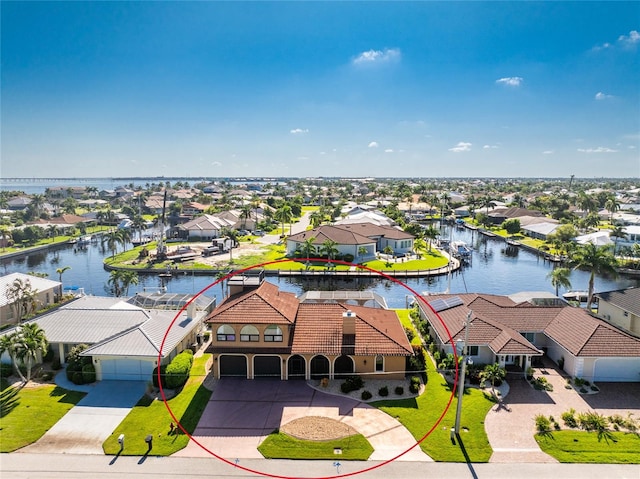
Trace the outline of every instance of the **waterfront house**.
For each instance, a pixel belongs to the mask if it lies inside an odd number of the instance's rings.
[[[388,245],[392,250],[394,255],[401,255],[411,253],[413,249],[414,236],[400,229],[389,226],[382,226],[366,222],[368,223],[348,223],[337,225],[324,225],[287,237],[286,244],[287,256],[293,257],[300,254],[302,247],[306,240],[314,238],[313,243],[316,248],[318,257],[322,254],[322,245],[326,240],[334,241],[339,255],[343,257],[348,256],[353,256],[353,260],[357,262],[367,261],[375,257],[376,253],[381,253]],[[363,255],[361,247],[366,251]]]
[[[595,296],[598,301],[598,316],[618,327],[636,336],[640,337],[640,288],[635,287],[606,292],[597,293]]]
[[[34,300],[36,310],[54,304],[56,296],[60,293],[61,284],[59,281],[55,281],[40,277],[21,273],[11,273],[0,277],[0,327],[18,323],[17,312],[15,302],[11,301],[8,296],[9,291],[17,280],[21,281],[23,285],[30,284],[31,291],[35,293]]]
[[[263,280],[263,275],[234,277],[229,280],[230,295],[206,320],[212,331],[212,341],[208,351],[213,354],[213,372],[215,377],[239,377],[251,379],[269,377],[283,379],[304,379],[339,378],[354,374],[372,378],[401,379],[405,376],[406,360],[412,353],[412,348],[395,312],[391,310],[333,302],[302,302],[291,293],[280,291],[277,286]]]
[[[421,315],[429,324],[429,330],[438,348],[450,353],[457,342],[464,339],[466,317],[471,315],[468,332],[469,355],[476,364],[498,363],[502,366],[516,367],[525,373],[535,357],[544,355],[562,366],[565,372],[571,376],[584,378],[590,381],[633,382],[640,381],[640,339],[602,319],[593,316],[583,309],[566,305],[549,305],[549,301],[537,301],[533,296],[526,302],[520,298],[485,294],[460,294],[429,296],[418,302]]]
[[[215,306],[215,300],[202,295],[192,301],[193,295],[153,293],[141,293],[127,301],[118,298],[83,296],[57,309],[30,320],[43,329],[55,357],[65,364],[65,359],[72,348],[81,344],[90,346],[80,355],[92,358],[98,380],[122,380],[151,381],[154,368],[159,364],[167,364],[180,352],[195,345],[202,336],[204,318]],[[176,318],[177,312],[188,303],[190,304]],[[7,335],[13,330],[6,330]]]

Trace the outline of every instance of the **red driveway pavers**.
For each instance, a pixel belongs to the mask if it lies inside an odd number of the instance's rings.
[[[579,412],[594,410],[606,416],[617,414],[624,416],[631,412],[636,418],[640,417],[640,383],[602,383],[597,385],[601,392],[595,394],[581,395],[572,388],[565,388],[567,378],[551,367],[535,369],[535,376],[544,376],[553,386],[552,392],[534,390],[522,376],[510,375],[509,382],[510,390],[501,405],[494,406],[488,414],[485,421],[485,428],[494,452],[489,462],[517,462],[521,463],[544,462],[556,462],[556,460],[541,451],[534,438],[535,430],[535,416],[539,414],[553,417],[563,427],[561,414],[572,408]]]
[[[205,457],[213,454],[232,462],[238,458],[262,458],[257,448],[266,436],[282,425],[300,417],[311,416],[322,416],[345,422],[367,438],[375,450],[370,459],[383,460],[394,458],[415,445],[416,441],[398,421],[373,407],[351,398],[330,395],[314,390],[302,381],[225,379],[217,381],[214,391],[188,446],[174,455],[186,457]],[[415,461],[432,461],[416,446],[400,459]]]

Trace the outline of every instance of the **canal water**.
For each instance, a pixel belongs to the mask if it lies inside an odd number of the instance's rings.
[[[487,293],[505,295],[523,291],[554,291],[547,276],[555,265],[534,254],[520,248],[510,248],[500,239],[487,238],[475,231],[446,227],[442,236],[464,241],[473,248],[472,262],[449,276],[402,279],[399,284],[393,280],[361,278],[335,279],[267,278],[283,290],[299,294],[307,290],[323,289],[364,290],[375,292],[385,297],[389,308],[399,308],[407,306],[407,297],[412,294],[403,284],[420,294],[442,292],[448,289],[452,293]],[[85,293],[100,296],[110,295],[107,285],[109,274],[103,267],[103,259],[111,253],[99,243],[92,243],[85,249],[79,249],[72,245],[66,245],[56,250],[32,253],[24,257],[2,261],[0,265],[2,275],[14,272],[33,272],[46,273],[50,279],[59,280],[56,269],[71,266],[61,277],[65,288],[83,288]],[[217,279],[212,276],[197,276],[186,273],[164,280],[156,276],[141,275],[139,284],[130,287],[130,296],[141,290],[155,291],[164,286],[168,292],[183,293],[196,293],[210,286]],[[622,277],[615,279],[596,276],[595,292],[612,290],[632,286],[640,286],[640,280]],[[573,270],[570,279],[574,290],[586,290],[588,286],[589,272]],[[221,285],[215,285],[204,294],[221,299],[222,293]]]

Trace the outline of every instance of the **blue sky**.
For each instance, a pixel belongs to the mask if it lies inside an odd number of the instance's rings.
[[[640,2],[254,2],[2,2],[1,177],[126,176],[268,176],[535,177],[539,176],[640,177]]]

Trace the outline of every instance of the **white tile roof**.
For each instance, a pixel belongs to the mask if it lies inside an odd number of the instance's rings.
[[[31,285],[32,289],[40,292],[49,290],[59,288],[61,283],[58,281],[53,281],[48,279],[21,273],[13,273],[0,277],[0,307],[7,305],[9,302],[7,296],[7,290],[9,289],[16,279],[20,279],[24,282],[29,281]]]

